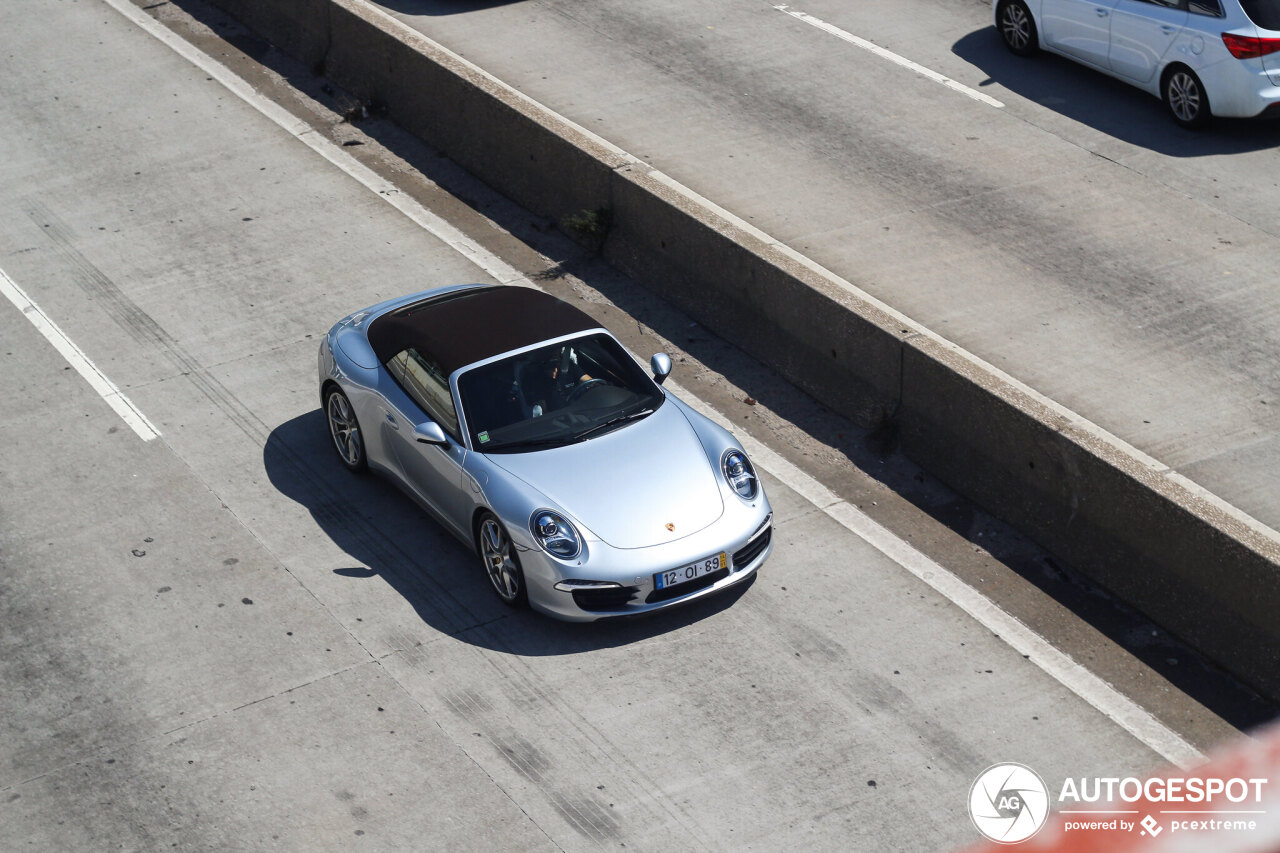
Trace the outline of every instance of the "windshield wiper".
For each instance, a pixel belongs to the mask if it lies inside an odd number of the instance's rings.
[[[566,444],[576,440],[574,437],[557,436],[511,441],[491,447],[479,445],[476,449],[482,452],[498,452],[514,448],[557,446]]]
[[[595,425],[583,430],[572,436],[571,441],[580,441],[595,433],[622,423],[644,417],[652,414],[654,410],[650,407],[642,410],[625,415],[621,415]]]

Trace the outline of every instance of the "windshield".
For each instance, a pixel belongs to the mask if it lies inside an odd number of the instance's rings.
[[[1242,0],[1241,4],[1244,10],[1253,23],[1262,29],[1273,30],[1280,30],[1280,0]]]
[[[467,371],[458,377],[459,395],[473,448],[482,452],[518,452],[582,441],[606,433],[653,413],[665,399],[658,387],[610,335],[598,333],[516,354]]]

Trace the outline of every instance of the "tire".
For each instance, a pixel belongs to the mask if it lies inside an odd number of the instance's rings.
[[[331,387],[326,393],[324,399],[324,408],[330,434],[336,451],[344,466],[353,473],[365,473],[368,469],[368,462],[361,429],[353,407],[344,392],[336,387]]]
[[[998,7],[996,19],[998,31],[1007,48],[1016,55],[1025,57],[1034,55],[1039,51],[1038,34],[1035,22],[1028,8],[1023,0],[1007,0]]]
[[[514,608],[527,607],[528,600],[526,584],[516,551],[504,526],[492,512],[486,511],[481,515],[477,529],[477,545],[485,571],[494,592],[503,603]]]
[[[1209,124],[1211,117],[1210,103],[1202,83],[1194,72],[1184,66],[1179,65],[1171,68],[1166,74],[1161,88],[1163,99],[1175,122],[1184,128],[1193,129],[1201,129]]]

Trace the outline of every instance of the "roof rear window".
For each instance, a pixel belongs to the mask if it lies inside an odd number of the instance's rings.
[[[1263,29],[1280,31],[1280,0],[1241,0],[1241,4],[1245,12],[1254,24]]]

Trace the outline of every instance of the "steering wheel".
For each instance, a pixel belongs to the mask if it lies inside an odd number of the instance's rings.
[[[583,395],[587,390],[604,384],[608,384],[608,380],[603,378],[592,378],[578,384],[573,387],[566,396],[566,403],[572,403]]]

